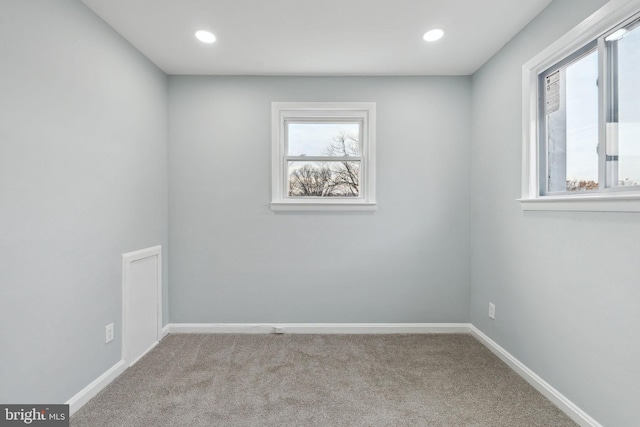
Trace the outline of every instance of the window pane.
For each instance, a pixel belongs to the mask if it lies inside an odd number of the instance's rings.
[[[360,161],[332,161],[322,162],[288,161],[288,195],[291,197],[359,197],[360,165]]]
[[[622,35],[620,40],[610,40],[608,44],[609,58],[612,63],[614,71],[617,67],[617,82],[614,75],[612,81],[613,85],[612,104],[607,125],[607,169],[608,187],[640,185],[640,98],[637,94],[640,94],[640,28],[636,28]]]
[[[548,162],[548,192],[598,190],[598,90],[598,59],[595,51],[561,69],[555,77],[558,81],[559,103],[556,110],[550,113],[547,120]]]
[[[287,123],[288,143],[288,155],[293,156],[360,156],[360,123],[355,123],[340,122],[336,123]]]

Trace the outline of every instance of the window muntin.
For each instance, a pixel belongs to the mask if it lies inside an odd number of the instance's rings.
[[[375,103],[273,103],[272,110],[273,141],[272,156],[272,199],[271,206],[273,210],[375,210]]]
[[[538,83],[539,89],[539,187],[541,196],[553,195],[592,194],[626,190],[640,191],[640,100],[636,95],[640,89],[640,30],[636,22],[613,29],[539,75]],[[607,70],[603,76],[599,70]]]

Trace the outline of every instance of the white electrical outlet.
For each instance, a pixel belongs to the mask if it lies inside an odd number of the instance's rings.
[[[275,327],[274,329],[274,333],[279,334],[284,334],[284,328],[282,327]]]
[[[108,343],[111,342],[114,338],[114,324],[112,323],[106,326],[106,341],[104,342]]]
[[[490,318],[495,320],[495,306],[493,303],[489,303],[488,315]]]

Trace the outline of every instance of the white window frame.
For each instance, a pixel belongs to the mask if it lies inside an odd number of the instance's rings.
[[[377,208],[375,196],[376,184],[375,179],[376,155],[375,144],[376,103],[371,102],[272,102],[272,193],[271,210],[279,211],[373,211]],[[286,133],[285,122],[298,121],[356,121],[361,123],[361,130],[360,141],[362,155],[353,159],[361,161],[359,197],[288,197],[288,163]]]
[[[640,12],[640,0],[611,0],[596,12],[575,28],[522,66],[522,97],[523,101],[522,142],[522,195],[519,200],[523,210],[546,211],[601,211],[624,212],[640,212],[640,191],[636,189],[632,191],[622,191],[582,192],[574,194],[542,195],[540,184],[540,153],[541,153],[538,130],[539,106],[539,75],[616,27],[621,25]],[[603,114],[603,89],[601,89],[599,105],[601,118]],[[602,77],[605,73],[601,64],[599,73]],[[604,126],[600,126],[600,132],[606,132]],[[599,140],[604,141],[603,134]]]

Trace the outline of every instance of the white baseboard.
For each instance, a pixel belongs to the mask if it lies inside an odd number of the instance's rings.
[[[167,334],[168,336],[169,330],[169,326],[168,324],[163,327],[162,326],[161,333],[159,338],[160,342]]]
[[[68,400],[65,404],[69,405],[70,416],[72,415],[91,399],[97,395],[102,390],[127,369],[126,362],[122,360],[105,372],[79,392]]]
[[[576,423],[583,427],[602,427],[602,425],[595,420],[534,372],[486,335],[474,326],[470,324],[470,333],[477,339],[530,384],[539,392],[553,403]]]
[[[469,333],[470,324],[464,323],[302,323],[298,324],[290,323],[256,323],[252,324],[246,323],[213,323],[199,324],[173,323],[167,325],[168,333],[209,333],[213,334],[220,333],[268,334],[275,333],[300,334],[390,334],[413,333],[419,334],[436,333]]]

